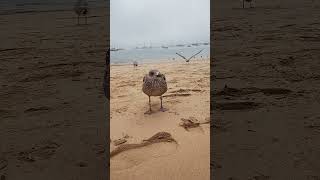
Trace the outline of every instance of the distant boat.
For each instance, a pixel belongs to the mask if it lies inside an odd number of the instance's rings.
[[[123,50],[125,49],[119,48],[111,48],[110,51],[116,51]]]
[[[161,46],[161,48],[169,49],[168,48],[168,46]]]
[[[145,44],[144,42],[144,45],[141,47],[136,47],[136,49],[147,49],[148,48]]]
[[[198,43],[194,43],[191,45],[195,46],[199,46],[199,44]]]
[[[191,47],[191,45],[186,46],[189,47]]]
[[[203,45],[209,45],[209,43],[203,43]]]
[[[175,46],[179,47],[184,47],[186,45],[179,44]]]

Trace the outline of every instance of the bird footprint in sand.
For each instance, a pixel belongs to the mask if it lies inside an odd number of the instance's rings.
[[[118,109],[114,110],[118,113],[126,112],[128,109],[128,108],[129,107],[126,106],[122,107]]]

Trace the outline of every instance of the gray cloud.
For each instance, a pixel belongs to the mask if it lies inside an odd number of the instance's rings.
[[[153,43],[153,45],[196,42],[199,41],[209,41],[210,25],[210,0],[111,0],[110,16],[111,20],[111,44],[114,46],[124,47],[140,45]]]

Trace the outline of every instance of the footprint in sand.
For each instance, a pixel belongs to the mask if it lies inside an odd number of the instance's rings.
[[[175,105],[181,103],[181,101],[177,100],[168,100],[167,103],[173,105]]]
[[[114,110],[118,113],[126,112],[128,109],[128,108],[129,107],[126,106],[122,107],[118,109]]]

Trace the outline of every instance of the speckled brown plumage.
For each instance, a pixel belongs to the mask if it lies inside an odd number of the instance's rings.
[[[151,113],[151,102],[150,97],[153,96],[160,96],[161,104],[161,110],[164,111],[164,109],[162,105],[162,96],[167,90],[167,85],[165,75],[160,73],[158,70],[150,70],[149,73],[144,76],[143,81],[143,85],[142,90],[145,94],[149,96],[149,112],[147,113]]]

